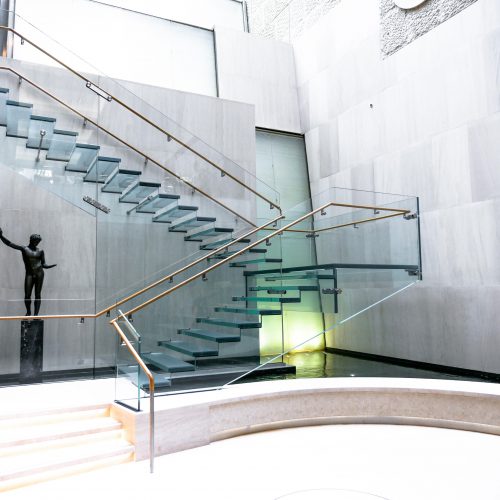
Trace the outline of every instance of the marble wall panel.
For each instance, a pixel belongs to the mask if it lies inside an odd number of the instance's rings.
[[[376,158],[374,164],[375,190],[381,192],[419,194],[423,210],[433,210],[458,205],[472,201],[471,192],[468,131],[468,127],[460,127],[435,136],[431,139]]]
[[[312,167],[311,192],[316,195],[333,186],[370,189],[381,192],[412,194],[420,197],[424,282],[414,291],[400,297],[352,325],[360,337],[349,340],[336,333],[352,349],[470,368],[499,371],[487,344],[497,350],[495,311],[489,290],[498,286],[500,276],[496,258],[500,242],[498,238],[498,163],[499,57],[500,8],[497,1],[479,0],[472,5],[389,57],[383,58],[374,48],[380,13],[369,9],[364,12],[365,33],[356,32],[359,13],[353,10],[355,2],[343,2],[294,44],[299,92],[299,107]],[[320,138],[319,127],[338,127],[339,162],[328,170],[322,168],[321,159],[329,155],[329,147]],[[311,90],[319,85],[341,96],[328,101],[333,104],[326,116],[316,112]],[[327,65],[318,63],[317,50],[332,46],[329,56]],[[340,254],[363,256],[359,249],[346,243]],[[398,254],[397,239],[393,238],[386,251]],[[480,315],[480,327],[474,328],[472,318]],[[343,35],[342,30],[352,29],[353,33]],[[346,43],[335,38],[345,36]]]
[[[216,41],[219,93],[222,98],[243,102],[255,105],[255,124],[259,127],[294,132],[300,132],[300,125],[296,87],[293,51],[291,46],[282,42],[267,40],[248,34],[223,28],[216,28]]]
[[[500,191],[500,172],[498,166],[500,162],[500,149],[498,146],[498,139],[500,132],[500,113],[495,113],[486,119],[480,120],[470,125],[468,138],[470,143],[469,152],[469,159],[470,163],[473,167],[470,172],[472,193],[472,200],[478,201],[496,197]]]
[[[383,314],[374,310],[368,313],[366,319],[345,324],[343,329],[329,335],[329,345],[340,348],[386,355],[426,362],[497,373],[500,369],[497,353],[499,348],[498,331],[495,320],[495,309],[494,302],[498,301],[500,290],[498,286],[475,287],[438,287],[418,285],[388,301],[381,307]]]
[[[496,285],[500,282],[500,267],[498,263],[497,250],[500,243],[497,227],[500,206],[498,200],[470,204],[448,209],[423,213],[421,220],[422,242],[422,255],[425,281],[435,286],[440,283],[444,286],[463,286]]]

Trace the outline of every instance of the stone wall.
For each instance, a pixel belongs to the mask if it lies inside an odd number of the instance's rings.
[[[380,9],[378,3],[364,0],[347,0],[342,2],[294,44],[302,128],[305,132],[312,195],[332,186],[419,195],[421,203],[423,282],[330,336],[329,345],[345,349],[491,372],[500,373],[500,340],[497,313],[500,296],[499,234],[500,200],[499,138],[500,134],[500,3],[496,0],[479,0],[389,57],[383,58],[380,52]],[[444,2],[461,6],[466,2]]]
[[[336,5],[342,0],[248,0],[248,14],[251,33],[254,33],[269,38],[273,38],[284,41],[292,41],[313,25]]]
[[[394,0],[381,0],[381,50],[384,55],[389,55],[404,47],[419,37],[427,33],[434,28],[471,5],[478,0],[428,0],[415,8],[406,10],[397,6]]]

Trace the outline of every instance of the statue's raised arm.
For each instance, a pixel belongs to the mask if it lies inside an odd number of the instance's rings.
[[[6,238],[3,236],[3,232],[1,228],[0,229],[0,240],[6,245],[14,249],[18,250],[23,251],[24,247],[19,245],[17,245],[11,242]]]

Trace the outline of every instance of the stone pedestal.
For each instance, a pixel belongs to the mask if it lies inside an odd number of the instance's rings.
[[[20,370],[19,383],[34,383],[42,381],[43,351],[43,328],[44,324],[42,320],[21,321],[21,337],[20,360]]]

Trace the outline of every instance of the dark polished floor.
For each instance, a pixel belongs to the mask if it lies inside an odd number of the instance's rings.
[[[488,381],[478,377],[470,377],[396,365],[388,363],[364,359],[319,351],[285,355],[284,362],[296,366],[296,374],[276,375],[259,377],[259,380],[268,380],[302,378],[350,377],[385,377],[408,378],[422,378],[475,381]]]

